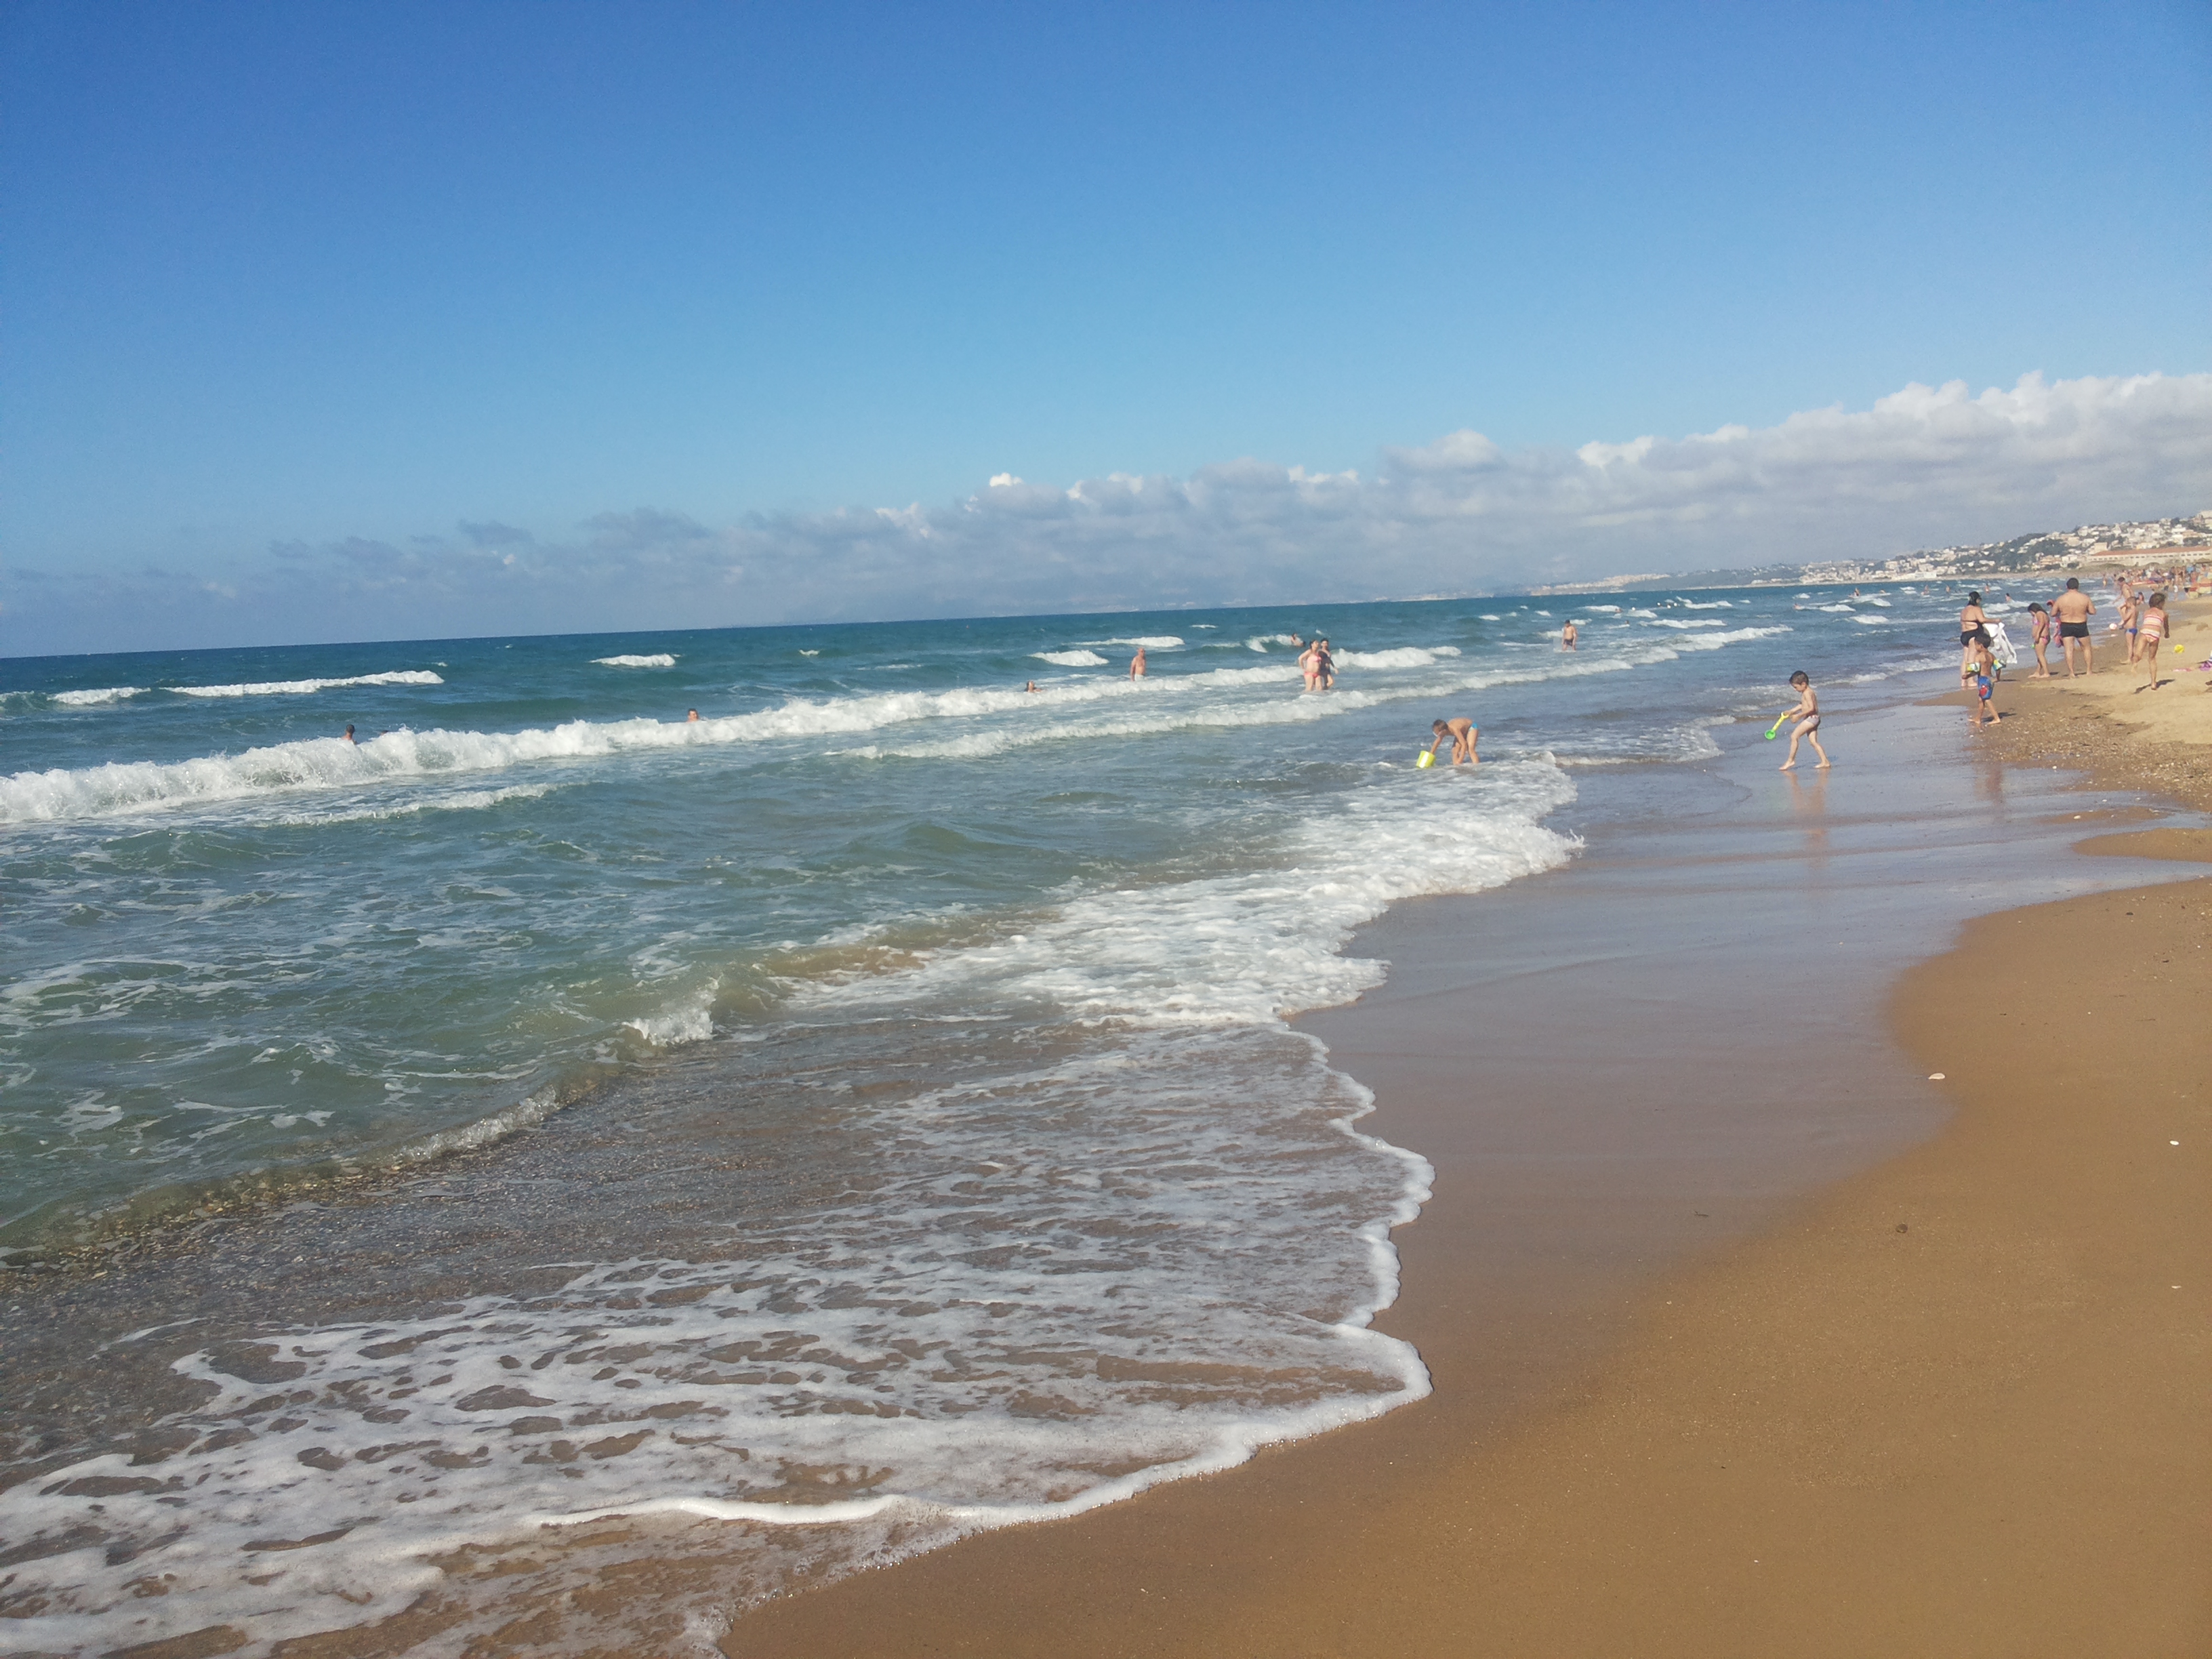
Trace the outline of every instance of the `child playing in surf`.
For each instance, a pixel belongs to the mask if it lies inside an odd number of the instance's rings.
[[[1826,769],[1832,764],[1816,734],[1822,720],[1816,695],[1806,672],[1799,670],[1790,677],[1790,684],[1800,698],[1796,705],[1786,712],[1785,717],[1794,717],[1797,720],[1792,730],[1788,757],[1778,769],[1787,770],[1795,769],[1800,741],[1809,741],[1819,759],[1815,769]]]
[[[1476,750],[1479,731],[1468,719],[1462,717],[1433,721],[1432,727],[1434,736],[1429,752],[1432,757],[1448,737],[1452,741],[1451,761],[1454,765],[1480,763]]]

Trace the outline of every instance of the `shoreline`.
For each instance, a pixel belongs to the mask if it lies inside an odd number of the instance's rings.
[[[978,1624],[975,1560],[1002,1547],[1014,1552],[980,1601],[1019,1608],[1024,1582],[1076,1586],[1104,1650],[1127,1650],[1129,1586],[1147,1598],[1181,1581],[1189,1599],[1276,1582],[1254,1553],[1305,1552],[1307,1573],[1352,1607],[1364,1593],[1335,1559],[1346,1530],[1382,1540],[1400,1522],[1410,1490],[1464,1469],[1463,1449],[1496,1445],[1601,1386],[1657,1285],[1797,1213],[1807,1194],[1928,1135],[1940,1114],[1880,1031],[1868,977],[1899,959],[1893,929],[1914,939],[1905,959],[1942,948],[1925,917],[1871,885],[1926,880],[1937,866],[1971,888],[1982,862],[2021,870],[2014,831],[2049,855],[2087,830],[2152,817],[2143,807],[2031,818],[1990,763],[1972,766],[1974,788],[1925,776],[1929,734],[1959,750],[1951,714],[1891,705],[1852,714],[1855,778],[1827,806],[1821,777],[1776,778],[1772,750],[1730,738],[1734,763],[1585,774],[1589,799],[1641,801],[1635,823],[1571,810],[1561,823],[1606,841],[1589,860],[1480,896],[1393,906],[1347,949],[1389,958],[1390,984],[1359,1004],[1301,1017],[1301,1028],[1325,1027],[1340,1068],[1375,1086],[1381,1109],[1358,1125],[1450,1167],[1455,1195],[1397,1234],[1405,1297],[1376,1322],[1427,1355],[1443,1396],[1367,1425],[1271,1447],[1236,1471],[1179,1481],[1079,1519],[982,1534],[887,1572],[864,1573],[739,1620],[732,1650],[788,1610],[823,1607],[851,1633],[854,1597],[881,1593],[890,1629],[915,1629],[916,1590],[944,1578],[956,1603],[944,1640],[967,1651],[1021,1651],[1022,1632]],[[562,1605],[730,1607],[714,1583],[751,1526],[605,1510],[601,1522],[508,1535],[437,1561],[449,1588],[386,1619],[280,1642],[286,1655],[395,1653],[452,1624],[478,1590],[541,1633],[561,1625]],[[302,1205],[265,1228],[196,1224],[225,1243],[220,1285],[192,1302],[250,1299],[346,1232],[342,1206]],[[529,1178],[591,1164],[593,1124],[504,1161],[481,1224],[495,1232],[528,1212]],[[440,1238],[474,1210],[444,1166],[397,1186],[380,1249],[395,1249],[408,1227]],[[1843,986],[1848,1017],[1798,985],[1813,1018],[1771,1033],[1762,1012],[1816,939]],[[1472,1034],[1486,1089],[1485,1121],[1457,1123],[1449,1085],[1470,1036],[1453,1010],[1486,1006],[1492,1028]],[[1688,1031],[1647,984],[1724,1004],[1719,1023]],[[1877,776],[1878,718],[1919,757]],[[1808,871],[1820,901],[1792,922],[1776,906]],[[1501,1021],[1545,1040],[1507,1062]],[[1566,1134],[1554,1109],[1563,1083],[1586,1097]],[[1913,870],[1929,829],[1960,844]],[[807,1527],[791,1527],[772,1547],[805,1555]],[[1791,1090],[1763,1098],[1757,1076],[1788,1071]],[[2130,878],[2111,866],[2071,878],[2077,888]],[[684,1640],[697,1644],[720,1624],[685,1614]],[[845,1635],[817,1633],[792,1651],[834,1651]],[[1162,1573],[1149,1534],[1172,1516]],[[159,1295],[164,1274],[133,1273],[139,1296]],[[1732,1080],[1711,1057],[1744,1048]],[[1610,1055],[1592,1052],[1593,1025],[1613,1032]],[[1717,945],[1735,975],[1716,991]],[[1236,1540],[1246,1559],[1206,1558]],[[1961,916],[1990,900],[1944,899]],[[1099,1551],[1100,1536],[1127,1536],[1132,1547]],[[776,1177],[746,1157],[749,1182]],[[1656,1061],[1672,1092],[1651,1096]],[[191,1345],[182,1331],[149,1342]]]
[[[1938,1133],[1795,1193],[1729,1191],[1735,1211],[1652,1223],[1618,1191],[1574,1212],[1613,1226],[1595,1264],[1512,1253],[1511,1226],[1559,1200],[1522,1158],[1453,1225],[1447,1163],[1401,1121],[1409,1103],[1355,1058],[1346,1067],[1375,1086],[1382,1109],[1362,1127],[1433,1157],[1441,1199],[1399,1236],[1406,1294],[1380,1322],[1436,1354],[1452,1324],[1483,1331],[1431,1399],[1370,1424],[1267,1451],[1235,1472],[1173,1485],[1080,1520],[977,1536],[924,1558],[766,1605],[739,1618],[723,1646],[737,1656],[903,1650],[973,1653],[1691,1652],[2014,1650],[1992,1637],[2006,1608],[2038,1607],[2037,1586],[2065,1580],[2063,1553],[1954,1620],[1938,1597],[1909,1614],[1895,1592],[1929,1575],[1890,1542],[1859,1553],[1872,1582],[1814,1553],[1714,1556],[1747,1525],[1819,1520],[1837,1552],[1906,1529],[1902,1505],[1935,1504],[1938,1524],[1912,1546],[1931,1561],[1973,1532],[1940,1488],[1962,1503],[1967,1465],[1916,1467],[1939,1446],[1895,1431],[1914,1400],[1884,1389],[1807,1284],[1847,1292],[1857,1334],[1898,1374],[1970,1375],[1982,1357],[1962,1338],[1943,1356],[1900,1354],[1889,1310],[1900,1295],[1951,1296],[1944,1317],[1914,1327],[1937,1350],[1978,1304],[2007,1309],[2019,1339],[1984,1318],[1978,1334],[2010,1376],[2039,1358],[2036,1307],[1928,1276],[1972,1266],[2020,1278],[2051,1254],[2050,1240],[2014,1240],[2013,1249],[1913,1260],[1868,1245],[1862,1211],[1897,1207],[1901,1182],[1977,1176],[2008,1097],[2001,1047],[1962,1063],[1954,1040],[1948,1066],[1983,1078],[1941,1086],[1958,1115]],[[1974,963],[2032,920],[2065,933],[2118,926],[2107,894],[1984,915],[1894,980],[1888,1024],[1921,1060],[1938,1024],[1975,1023]],[[2197,1553],[2166,1560],[2137,1599],[2197,1645],[2171,1645],[2154,1630],[2134,1652],[2197,1651],[2212,1633],[2212,1593]],[[1405,939],[1455,903],[1435,899],[1386,917],[1395,984]],[[1741,1334],[1782,1307],[1797,1310],[1765,1334],[1802,1358],[1763,1369]],[[1789,1393],[1838,1376],[1857,1381],[1823,1413],[1788,1409]],[[1697,1370],[1731,1355],[1781,1406],[1745,1409],[1735,1377]],[[1736,1474],[1721,1480],[1681,1449],[1725,1432]],[[2144,890],[2177,925],[2201,881]],[[2190,1348],[2148,1368],[2204,1381],[2203,1354]],[[2087,978],[2106,1006],[2124,966],[2108,952]],[[2195,1546],[2203,1528],[2185,1501],[2161,1533]],[[2058,1111],[2042,1129],[2063,1136],[2065,1091],[2045,1087]],[[1345,1028],[1363,1017],[1348,1009],[1300,1020]],[[2112,819],[2084,803],[2067,834]],[[1972,1564],[2001,1578],[2018,1554]],[[1689,1236],[1718,1220],[1733,1237]],[[2190,987],[2212,989],[2200,961]],[[2202,1230],[2185,1246],[2205,1261]],[[2212,1270],[2174,1275],[2201,1286]],[[2060,1345],[2045,1319],[2041,1349]]]

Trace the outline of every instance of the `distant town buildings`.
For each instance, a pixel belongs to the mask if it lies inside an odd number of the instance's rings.
[[[1925,579],[1944,580],[1988,574],[2104,564],[2170,566],[2212,560],[2212,508],[2186,518],[2081,526],[2069,531],[2038,532],[2004,541],[1919,551],[1881,561],[1842,561],[1805,564],[1794,577],[1775,578],[1814,583],[1832,583]]]
[[[2036,532],[2002,541],[1917,551],[1886,559],[1771,564],[1751,568],[1715,569],[1663,575],[1647,574],[1529,587],[1530,594],[1562,596],[1670,586],[1726,586],[1959,580],[2013,572],[2116,566],[2167,568],[2212,562],[2212,508],[2189,517],[2082,526],[2069,531]]]

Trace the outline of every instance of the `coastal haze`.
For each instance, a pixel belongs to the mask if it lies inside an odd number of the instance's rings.
[[[1984,10],[1193,8],[1127,19],[1046,9],[143,6],[28,0],[0,20],[0,1648],[35,1656],[1066,1653],[2016,1651],[2018,1630],[2124,1631],[2131,1652],[2202,1651],[2212,1606],[2190,1520],[2203,1466],[2202,1354],[2175,1348],[2212,1279],[2211,1200],[2202,890],[2153,860],[2202,858],[2212,751],[2212,365],[2205,13],[2162,3],[1991,18]],[[1910,1401],[1830,1360],[1770,1375],[1765,1352],[1905,1352],[1916,1297],[1962,1269],[1920,1168],[1977,1191],[1985,1281]],[[2007,960],[2082,927],[2093,1041],[2142,1060],[2123,1113],[2064,1046],[2069,1005]],[[2048,1321],[2099,1284],[2110,1413],[2006,1417],[2069,1340]],[[1872,1191],[1901,1267],[1789,1255],[1824,1193]],[[2094,678],[2045,678],[2033,630],[2069,575],[2094,598]],[[2003,638],[1989,727],[1961,665],[1969,592]],[[2022,1154],[2063,1204],[1990,1176],[1985,1133],[2021,1103]],[[2051,1498],[1958,1498],[2031,1442]],[[1978,944],[1945,996],[1886,1004],[1968,924]],[[1792,1292],[1743,1313],[1710,1285],[1745,1250]],[[1896,1551],[1975,1595],[1915,1601]],[[2164,637],[2140,645],[2147,571],[2171,590]],[[1768,1461],[1756,1499],[1702,1486]],[[1990,913],[2057,900],[2053,932]],[[1917,1456],[1871,1443],[1915,1412]]]

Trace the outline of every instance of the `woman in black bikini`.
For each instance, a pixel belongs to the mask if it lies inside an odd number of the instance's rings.
[[[1974,678],[1974,647],[1978,644],[1989,647],[1994,643],[1985,624],[1987,619],[1981,607],[1981,594],[1978,592],[1970,592],[1960,617],[1960,643],[1962,648],[1960,675],[1962,684]]]

